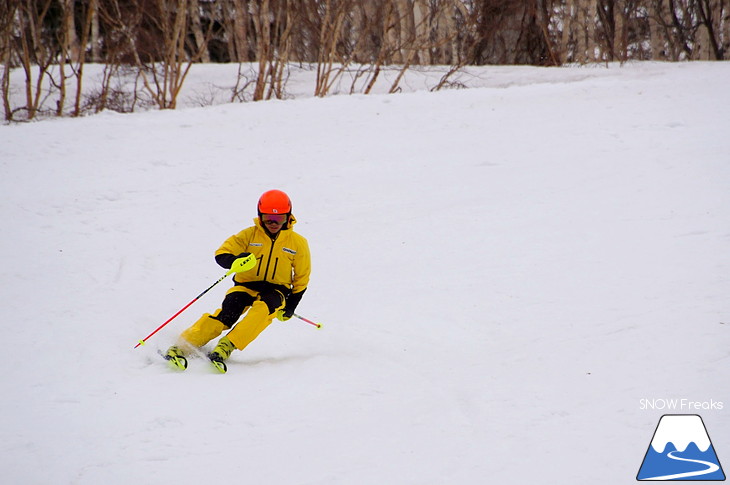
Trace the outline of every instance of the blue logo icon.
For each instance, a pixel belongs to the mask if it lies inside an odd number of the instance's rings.
[[[674,480],[681,481],[685,480],[700,481],[724,481],[726,478],[708,434],[704,423],[699,415],[665,415],[661,417],[636,478],[640,481],[665,481]]]

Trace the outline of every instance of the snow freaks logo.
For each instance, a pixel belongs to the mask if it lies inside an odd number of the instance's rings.
[[[706,429],[704,423],[699,415],[665,415],[661,417],[648,448],[636,479],[640,481],[696,480],[717,481],[724,481],[726,477],[720,464]]]

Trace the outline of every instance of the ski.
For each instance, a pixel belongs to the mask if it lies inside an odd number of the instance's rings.
[[[179,351],[175,351],[168,353],[164,353],[159,349],[158,352],[168,363],[169,367],[176,370],[183,371],[187,369],[188,363],[186,358]]]
[[[188,365],[188,361],[184,355],[177,349],[169,349],[167,354],[158,349],[158,354],[165,360],[170,368],[177,371],[183,371],[187,369]],[[223,359],[218,355],[211,352],[205,356],[211,364],[211,367],[220,373],[227,373],[227,367]]]
[[[227,367],[224,361],[216,354],[211,353],[207,355],[209,360],[212,365],[218,372],[223,373],[227,373]]]

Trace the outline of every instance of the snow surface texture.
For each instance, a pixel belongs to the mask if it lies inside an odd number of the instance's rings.
[[[481,88],[430,93],[412,77],[410,93],[250,103],[0,126],[0,203],[4,352],[2,370],[0,482],[10,484],[194,484],[210,482],[264,484],[632,484],[660,416],[666,412],[701,414],[722,464],[730,462],[730,430],[728,384],[730,315],[730,63],[646,64],[592,68],[481,68]],[[315,272],[298,312],[325,325],[321,331],[298,320],[274,324],[244,352],[233,354],[227,375],[215,374],[199,359],[184,373],[171,372],[156,355],[202,313],[217,308],[230,282],[221,283],[140,349],[132,346],[222,275],[212,253],[227,236],[250,225],[259,193],[274,186],[290,192],[300,232],[310,240]],[[673,398],[724,403],[723,409],[642,409],[640,399]],[[218,66],[196,66],[185,89],[219,80]]]

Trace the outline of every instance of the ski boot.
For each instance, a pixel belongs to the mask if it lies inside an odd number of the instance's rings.
[[[235,347],[231,341],[226,337],[222,337],[219,341],[214,350],[207,355],[207,356],[213,365],[219,372],[223,373],[227,372],[227,367],[224,361],[229,358]]]
[[[184,370],[188,367],[188,362],[180,348],[176,346],[171,346],[163,356],[168,362],[171,367],[178,370]]]

